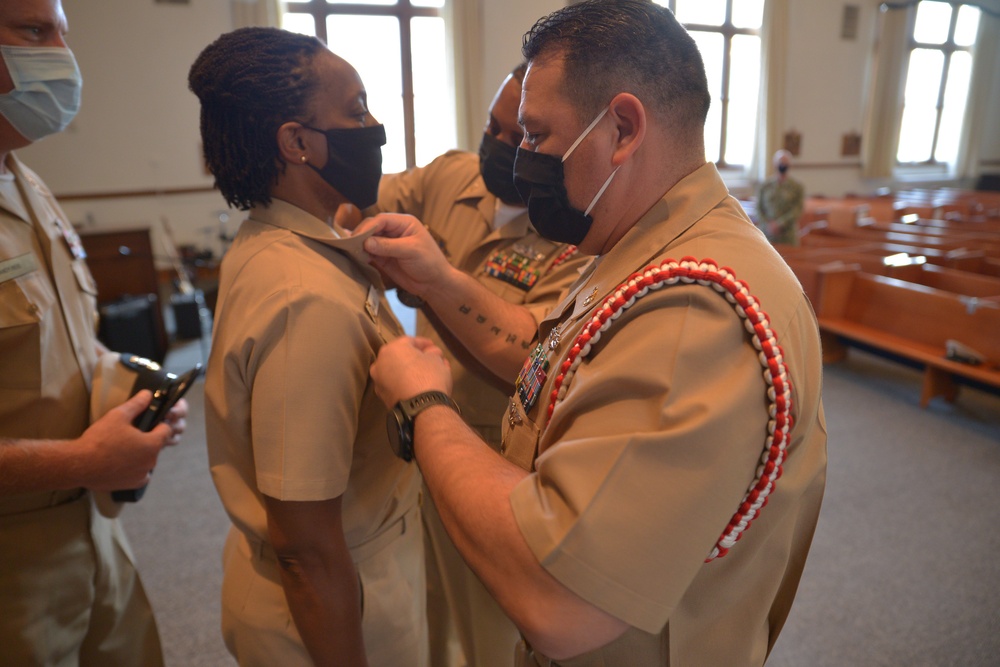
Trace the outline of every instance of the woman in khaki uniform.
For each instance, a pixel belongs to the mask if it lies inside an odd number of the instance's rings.
[[[206,411],[209,457],[215,486],[233,523],[224,553],[222,624],[226,645],[242,665],[425,665],[424,564],[417,500],[420,483],[418,471],[393,456],[385,435],[386,411],[374,393],[367,369],[381,345],[401,332],[384,299],[379,275],[367,265],[360,239],[330,222],[339,204],[371,205],[376,198],[385,133],[368,111],[364,87],[354,69],[315,39],[274,29],[248,28],[224,35],[204,50],[191,69],[189,84],[202,103],[201,119],[206,160],[229,204],[251,211],[223,261],[212,348],[206,381]]]

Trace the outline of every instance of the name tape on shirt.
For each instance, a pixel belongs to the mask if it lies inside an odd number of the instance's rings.
[[[33,253],[28,253],[6,260],[0,262],[0,284],[15,279],[37,270],[38,266],[37,262]]]

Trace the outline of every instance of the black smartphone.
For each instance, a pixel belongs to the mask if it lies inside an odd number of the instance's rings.
[[[133,421],[133,425],[144,433],[151,430],[164,419],[170,410],[184,395],[190,388],[201,374],[203,370],[202,364],[196,364],[193,368],[179,376],[168,372],[163,383],[153,391],[153,396],[147,409]],[[117,502],[137,502],[144,494],[146,485],[137,489],[117,490],[111,493],[112,499]]]
[[[201,364],[196,364],[193,368],[179,376],[169,373],[163,383],[153,391],[153,396],[147,409],[136,418],[133,423],[140,431],[147,432],[151,430],[164,419],[169,411],[184,395],[204,370]]]

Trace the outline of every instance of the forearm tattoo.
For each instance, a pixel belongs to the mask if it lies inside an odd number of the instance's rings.
[[[498,337],[504,335],[505,337],[504,342],[511,345],[515,345],[519,344],[523,350],[530,350],[531,339],[521,339],[516,333],[504,331],[502,327],[494,324],[490,326],[490,331],[493,335]],[[475,322],[480,325],[487,324],[488,319],[483,313],[475,313]],[[459,306],[459,312],[464,315],[468,315],[472,314],[472,307],[463,304]]]

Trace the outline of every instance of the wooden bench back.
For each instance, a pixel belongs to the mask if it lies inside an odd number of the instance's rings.
[[[968,298],[945,291],[892,278],[868,274],[858,270],[833,272],[823,275],[817,311],[821,317],[845,319],[879,331],[943,349],[948,339],[957,340],[984,355],[994,363],[1000,359],[1000,307],[982,307],[970,309]]]
[[[869,272],[931,287],[951,293],[1000,301],[1000,277],[990,276],[926,263],[924,264],[909,264],[901,266],[884,266],[882,271],[874,270]]]

